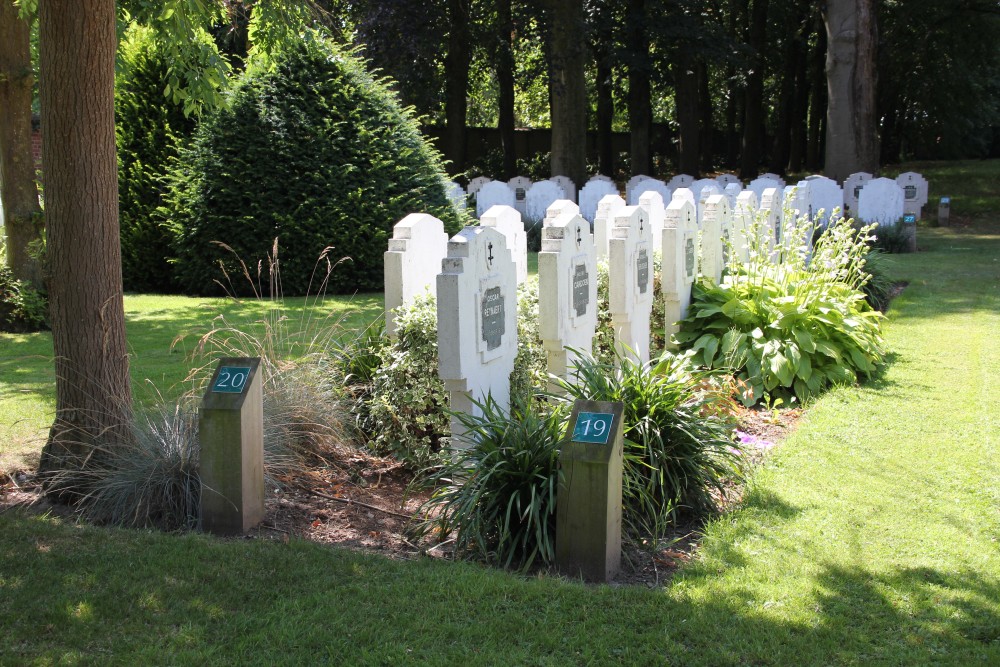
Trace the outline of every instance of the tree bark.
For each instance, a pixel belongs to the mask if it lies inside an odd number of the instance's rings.
[[[498,39],[496,61],[496,69],[498,85],[498,124],[503,154],[503,178],[508,180],[516,176],[516,163],[517,155],[515,141],[515,92],[513,42],[513,34],[514,30],[511,5],[511,0],[499,0],[497,4],[498,18]]]
[[[790,136],[790,145],[788,167],[790,172],[795,173],[802,171],[806,151],[808,106],[810,90],[810,82],[808,74],[808,42],[812,27],[812,21],[806,21],[798,38],[799,44],[797,51],[794,95],[792,106]]]
[[[29,255],[29,244],[41,237],[42,219],[37,189],[31,139],[31,115],[33,76],[30,55],[30,26],[20,18],[12,0],[0,0],[0,201],[2,205],[7,246],[7,263],[15,278],[27,281],[37,289],[43,287],[43,267]]]
[[[876,172],[878,168],[879,148],[876,111],[876,20],[873,0],[828,0],[824,17],[828,44],[826,66],[828,97],[825,175],[840,181],[857,171]]]
[[[613,73],[607,50],[595,50],[597,65],[597,132],[598,167],[599,173],[609,176],[613,176],[615,167],[613,144],[613,128],[614,106],[612,77]]]
[[[715,168],[714,157],[714,144],[715,132],[713,118],[713,106],[710,85],[708,63],[700,59],[697,64],[698,84],[698,105],[701,157],[701,173],[711,172]]]
[[[585,40],[580,37],[585,34],[585,22],[582,0],[550,0],[551,9],[550,90],[552,131],[551,175],[566,175],[579,186],[586,180],[586,123],[587,97],[585,73]]]
[[[741,163],[740,172],[743,179],[748,182],[758,175],[761,158],[761,140],[763,132],[763,97],[764,63],[763,56],[765,48],[767,21],[768,0],[753,0],[750,14],[749,45],[753,52],[750,71],[747,77]]]
[[[117,170],[114,119],[114,74],[116,45],[115,0],[43,0],[40,4],[40,54],[42,122],[45,133],[43,153],[50,276],[50,309],[56,372],[56,418],[42,453],[41,472],[48,473],[83,466],[104,447],[113,447],[127,438],[131,399],[124,321],[119,236]]]
[[[678,172],[695,176],[699,175],[699,160],[700,154],[699,145],[700,129],[699,125],[698,76],[695,66],[689,55],[682,51],[678,55],[674,70],[675,90],[675,105],[679,129]]]
[[[826,54],[826,34],[822,22],[822,16],[817,12],[815,17],[816,25],[816,44],[810,56],[810,102],[808,139],[806,157],[806,165],[808,169],[815,171],[821,169],[822,161],[823,143],[822,122],[826,115],[826,91],[824,66]]]
[[[470,59],[471,55],[470,12],[470,0],[448,0],[448,11],[450,26],[450,32],[448,38],[448,52],[445,59],[446,83],[447,158],[451,163],[452,174],[459,174],[465,170],[467,98]]]
[[[630,159],[632,175],[649,174],[652,166],[650,146],[652,117],[650,79],[649,47],[646,31],[645,0],[629,0],[627,21],[629,58],[628,65],[628,109],[630,132]]]

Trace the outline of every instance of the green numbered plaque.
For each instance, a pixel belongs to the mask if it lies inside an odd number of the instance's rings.
[[[592,412],[580,412],[577,419],[571,439],[572,442],[601,444],[606,445],[613,430],[614,413]]]
[[[246,388],[248,379],[250,375],[251,367],[247,366],[222,366],[218,370],[210,391],[217,393],[240,393]]]

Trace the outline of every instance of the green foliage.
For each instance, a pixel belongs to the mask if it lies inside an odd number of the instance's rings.
[[[182,106],[163,97],[169,70],[168,59],[151,29],[133,25],[126,32],[119,46],[119,65],[115,88],[116,136],[118,156],[119,216],[121,232],[122,274],[125,290],[140,292],[167,292],[173,287],[172,272],[167,260],[172,254],[169,232],[154,213],[163,202],[164,178],[170,165],[194,130],[194,120],[185,115]]]
[[[547,379],[547,356],[540,339],[538,317],[538,275],[528,276],[527,281],[518,288],[518,349],[510,382],[510,395],[525,402],[546,389]]]
[[[439,159],[420,134],[409,110],[401,109],[391,91],[365,71],[364,65],[354,54],[342,52],[327,42],[315,38],[301,40],[249,68],[235,89],[229,106],[208,116],[199,127],[191,146],[171,172],[171,187],[164,213],[171,220],[177,254],[176,277],[184,290],[199,293],[219,291],[217,261],[231,273],[238,268],[211,243],[221,240],[242,257],[251,258],[277,236],[283,249],[282,270],[284,294],[292,295],[307,292],[316,256],[349,257],[329,279],[332,292],[382,289],[382,256],[393,225],[408,213],[422,210],[443,220],[448,230],[456,231],[463,221],[447,199]]]
[[[0,265],[0,332],[22,333],[48,329],[48,301],[46,295],[30,286],[26,281],[16,280],[11,270],[5,265]]]
[[[701,279],[693,287],[690,315],[682,321],[677,343],[695,352],[694,360],[705,367],[729,370],[750,387],[742,399],[750,406],[766,396],[804,400],[813,396],[831,384],[854,383],[859,375],[870,376],[883,361],[886,347],[881,334],[881,314],[870,308],[861,289],[870,279],[864,269],[869,227],[858,231],[845,219],[832,223],[820,237],[810,255],[806,239],[811,238],[811,226],[804,220],[788,223],[783,231],[784,244],[772,256],[759,229],[752,229],[749,262],[734,261],[720,286]]]
[[[376,452],[392,455],[416,469],[441,462],[450,432],[450,422],[447,415],[448,399],[442,380],[438,377],[437,314],[435,298],[428,293],[397,310],[394,316],[397,337],[379,351],[381,365],[374,374],[370,399],[367,406],[366,430],[372,436],[371,445]]]
[[[864,270],[870,276],[861,288],[869,305],[873,309],[885,312],[889,304],[895,284],[889,276],[889,271],[892,266],[892,261],[886,253],[875,249],[868,252],[865,256]]]
[[[623,425],[625,442],[623,488],[623,522],[633,536],[663,536],[678,512],[700,514],[715,508],[714,493],[725,494],[725,482],[739,479],[742,473],[740,453],[734,442],[731,399],[710,374],[694,370],[688,357],[665,353],[646,365],[621,357],[611,364],[585,358],[580,359],[568,382],[562,383],[565,400],[581,399],[624,403]]]
[[[604,364],[612,364],[616,357],[614,328],[612,324],[609,300],[609,273],[607,261],[603,260],[597,263],[598,289],[598,320],[593,343],[593,356]],[[654,286],[653,305],[650,317],[650,345],[651,357],[665,349],[665,312],[661,282],[662,254],[654,251],[653,261],[654,269],[653,282]]]
[[[457,414],[467,431],[454,456],[431,476],[438,488],[422,509],[429,512],[419,529],[423,534],[435,529],[442,537],[454,532],[456,553],[508,568],[527,569],[536,563],[549,564],[554,561],[556,497],[559,484],[559,450],[565,430],[564,414],[558,410],[543,415],[535,402],[514,400],[508,417],[491,397],[477,405],[481,415]]]
[[[896,254],[909,252],[909,236],[910,232],[901,220],[892,225],[878,225],[872,232],[872,238],[869,243],[872,248],[890,254]]]

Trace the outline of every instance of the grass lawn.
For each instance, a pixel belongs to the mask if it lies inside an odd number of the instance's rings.
[[[1000,423],[1000,360],[994,343],[1000,327],[1000,226],[995,215],[970,227],[920,230],[920,254],[895,256],[895,277],[911,282],[891,308],[885,328],[893,362],[868,386],[837,388],[811,404],[797,431],[777,449],[754,479],[743,506],[707,526],[699,555],[665,589],[590,587],[553,577],[523,578],[469,564],[422,560],[403,563],[292,540],[288,543],[100,529],[8,510],[0,522],[0,664],[312,664],[683,664],[698,665],[909,664],[1000,665],[1000,454],[996,430]],[[211,318],[194,307],[189,325],[200,332]],[[3,382],[14,372],[4,365]]]

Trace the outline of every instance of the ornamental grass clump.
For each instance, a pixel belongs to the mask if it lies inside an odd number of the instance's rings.
[[[616,363],[606,363],[583,356],[568,380],[561,383],[564,402],[580,399],[623,403],[624,459],[623,494],[623,522],[628,534],[636,538],[664,536],[679,515],[694,516],[715,510],[717,498],[724,496],[728,485],[741,479],[743,458],[733,435],[734,422],[732,398],[726,387],[710,373],[693,369],[688,357],[666,353],[648,363],[640,363],[628,357],[619,357]]]
[[[830,224],[811,246],[814,225],[805,218],[796,220],[786,212],[786,222],[782,227],[781,242],[773,249],[769,243],[770,233],[759,220],[753,223],[749,232],[748,260],[743,262],[731,251],[732,262],[720,285],[701,279],[693,286],[691,307],[675,340],[685,349],[694,350],[694,360],[705,368],[728,370],[749,387],[742,399],[749,406],[763,399],[806,400],[833,384],[856,382],[860,376],[869,377],[884,360],[886,348],[881,332],[881,315],[868,304],[863,290],[871,279],[866,269],[871,227],[855,228],[844,218]]]

